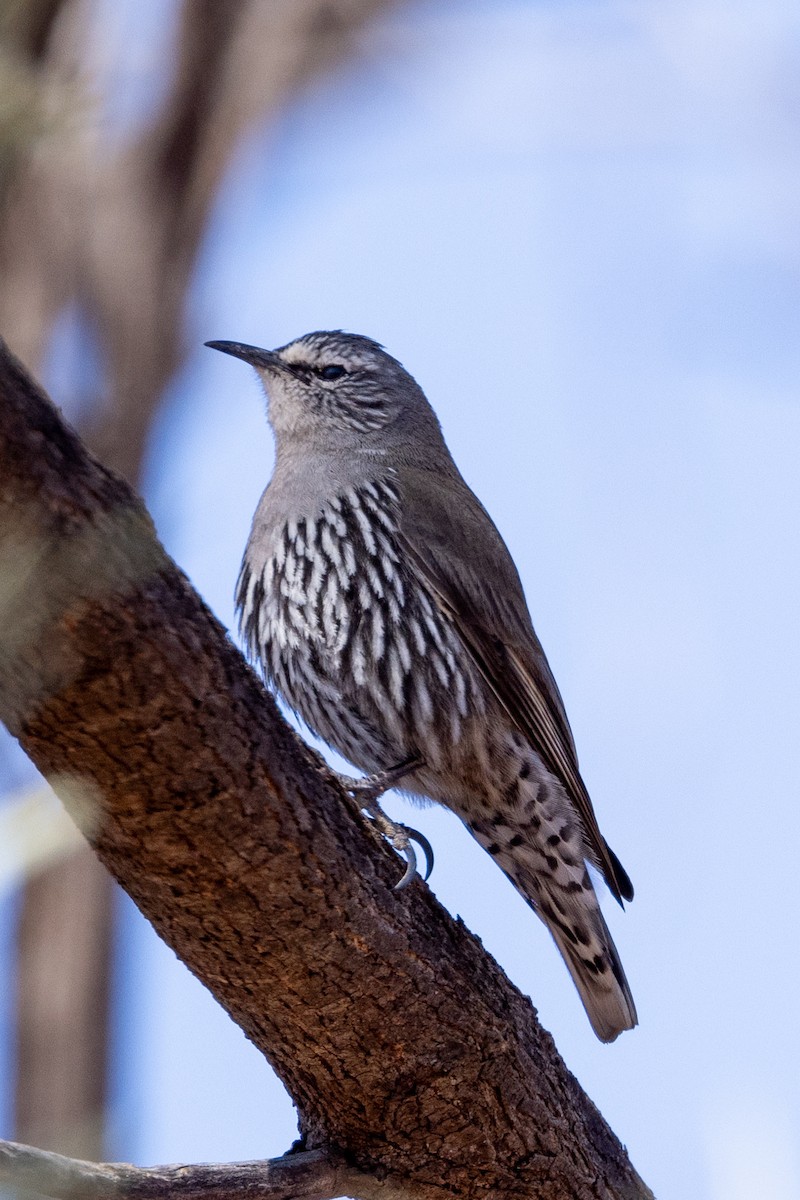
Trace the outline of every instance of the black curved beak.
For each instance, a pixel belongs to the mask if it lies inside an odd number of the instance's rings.
[[[278,369],[287,370],[286,365],[272,352],[255,346],[229,341],[207,341],[206,346],[241,359],[256,368],[271,370]]]

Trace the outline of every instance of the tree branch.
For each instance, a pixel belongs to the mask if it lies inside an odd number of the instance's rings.
[[[347,1192],[354,1194],[365,1186],[372,1194],[378,1193],[374,1183],[347,1169],[322,1150],[291,1152],[278,1159],[226,1164],[173,1165],[142,1168],[123,1163],[91,1163],[47,1152],[13,1142],[0,1140],[0,1182],[21,1191],[62,1200],[202,1200],[333,1200]]]
[[[0,367],[0,716],[50,781],[105,863],[161,935],[270,1060],[298,1105],[302,1132],[309,1149],[332,1145],[354,1168],[424,1200],[450,1195],[639,1200],[650,1196],[615,1137],[565,1067],[530,1006],[461,923],[450,918],[422,883],[396,894],[397,860],[364,823],[317,757],[296,738],[222,629],[157,542],[148,516],[126,484],[92,459],[15,360],[4,352]]]

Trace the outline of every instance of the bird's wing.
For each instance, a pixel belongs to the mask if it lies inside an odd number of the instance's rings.
[[[580,774],[573,738],[559,691],[530,620],[519,576],[504,542],[483,507],[458,475],[408,468],[402,472],[403,513],[399,535],[407,562],[432,594],[441,610],[453,625],[493,694],[551,771],[562,782],[580,818],[588,851],[617,900],[632,899],[633,889],[628,876],[600,833],[589,795]]]

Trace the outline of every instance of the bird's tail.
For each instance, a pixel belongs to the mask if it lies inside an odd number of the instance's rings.
[[[603,916],[584,860],[576,823],[561,825],[559,834],[553,833],[559,823],[546,817],[523,833],[514,831],[523,827],[518,823],[470,821],[467,827],[495,860],[519,892],[548,927],[569,970],[597,1037],[604,1042],[611,1042],[622,1032],[637,1026],[636,1008],[618,954]]]
[[[592,891],[593,911],[587,907],[579,919],[561,918],[554,909],[552,900],[544,899],[542,907],[534,906],[551,933],[570,972],[595,1034],[604,1044],[614,1041],[621,1032],[636,1027],[638,1020],[635,1005],[619,956],[595,896]]]

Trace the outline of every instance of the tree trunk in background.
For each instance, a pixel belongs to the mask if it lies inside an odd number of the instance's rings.
[[[295,89],[357,50],[356,33],[370,18],[389,7],[389,0],[189,0],[179,14],[174,75],[159,113],[130,143],[115,146],[98,133],[97,102],[85,77],[90,8],[79,0],[11,0],[0,17],[6,67],[19,99],[0,135],[0,330],[31,369],[40,368],[54,322],[67,304],[74,304],[98,339],[108,372],[90,403],[86,431],[92,448],[135,486],[139,481],[151,426],[166,386],[183,360],[185,300],[210,209],[235,145],[249,125],[275,115]],[[24,888],[18,934],[15,1129],[20,1140],[92,1160],[103,1156],[114,896],[112,881],[87,847],[29,881]]]
[[[23,887],[17,932],[14,1127],[17,1136],[64,1153],[93,1158],[103,1153],[107,1081],[114,882],[87,846],[82,848],[30,878]],[[48,216],[54,197],[43,188],[32,208],[26,200],[40,185],[36,167],[37,141],[44,129],[33,127],[31,149],[19,138],[6,143],[2,222],[0,226],[0,317],[3,327],[18,326],[22,352],[32,364],[39,364],[54,318],[71,293],[73,281],[61,257],[32,271],[39,237],[50,240],[54,232]],[[58,78],[65,65],[63,40],[55,35],[70,6],[62,0],[37,0],[10,9],[3,31],[34,98],[42,96],[49,81]],[[25,241],[19,243],[20,224]]]
[[[25,886],[18,931],[17,1022],[17,1074],[15,1104],[15,1126],[18,1137],[78,1157],[102,1154],[108,1049],[110,962],[112,947],[114,881],[87,846],[31,879]]]

